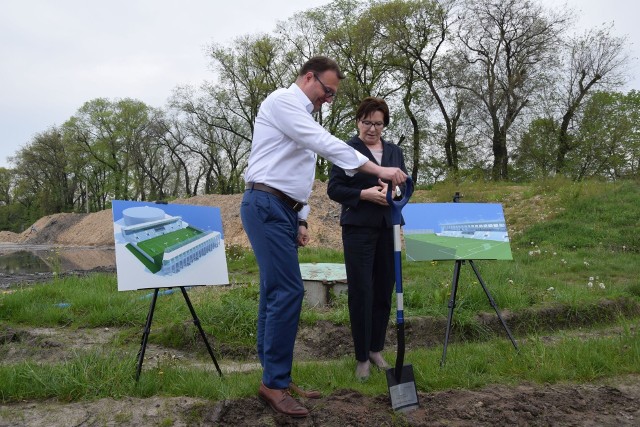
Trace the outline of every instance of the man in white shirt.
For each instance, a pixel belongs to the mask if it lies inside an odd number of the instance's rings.
[[[306,245],[310,239],[306,220],[309,210],[307,202],[311,193],[315,173],[316,155],[320,155],[352,175],[358,172],[368,173],[391,182],[394,186],[406,181],[406,175],[400,168],[379,166],[329,133],[313,119],[311,114],[319,111],[324,103],[334,100],[340,80],[344,78],[336,62],[326,57],[318,56],[312,58],[303,65],[295,82],[289,88],[276,90],[266,98],[260,107],[255,123],[251,152],[245,177],[246,189],[241,206],[241,216],[244,228],[250,240],[260,271],[260,292],[257,337],[258,356],[264,371],[258,395],[276,411],[295,417],[306,417],[309,411],[288,393],[292,391],[304,397],[321,397],[318,392],[305,392],[292,383],[291,374],[294,346],[304,292],[298,260],[297,247]]]

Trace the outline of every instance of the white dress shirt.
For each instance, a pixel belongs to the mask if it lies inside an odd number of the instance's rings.
[[[332,135],[312,118],[313,104],[295,82],[288,89],[279,89],[270,94],[261,104],[255,123],[251,151],[245,176],[245,182],[261,183],[277,189],[295,200],[306,204],[310,196],[315,175],[316,153],[345,170],[350,175],[354,175],[356,169],[368,161],[367,157],[363,155]],[[299,218],[307,218],[309,208],[306,206],[299,214]]]

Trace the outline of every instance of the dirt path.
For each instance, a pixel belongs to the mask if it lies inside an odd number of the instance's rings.
[[[25,402],[9,405],[0,405],[0,426],[50,427],[59,426],[221,426],[266,426],[283,425],[306,426],[383,426],[398,425],[421,426],[500,426],[504,425],[561,426],[636,426],[640,424],[640,377],[628,376],[601,383],[576,386],[566,385],[544,386],[524,384],[513,387],[491,386],[476,390],[455,390],[419,394],[419,408],[407,414],[395,414],[390,408],[388,396],[368,397],[352,390],[339,390],[321,399],[306,402],[312,413],[307,419],[297,420],[275,414],[255,397],[230,401],[211,402],[206,400],[185,397],[171,398],[154,397],[146,399],[126,398],[117,400],[104,399],[88,402],[61,403],[53,401],[39,402]]]

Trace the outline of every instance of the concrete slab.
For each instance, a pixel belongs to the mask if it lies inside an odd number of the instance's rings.
[[[324,306],[330,304],[335,297],[341,293],[347,292],[347,287],[346,270],[344,264],[332,263],[301,263],[300,266],[305,292],[304,298],[311,307]]]

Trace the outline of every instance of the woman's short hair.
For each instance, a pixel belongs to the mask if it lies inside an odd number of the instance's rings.
[[[369,116],[375,112],[378,111],[382,112],[384,119],[383,119],[385,127],[389,125],[390,119],[389,109],[387,104],[383,99],[376,97],[367,97],[362,100],[357,109],[356,114],[356,121],[357,121]]]

